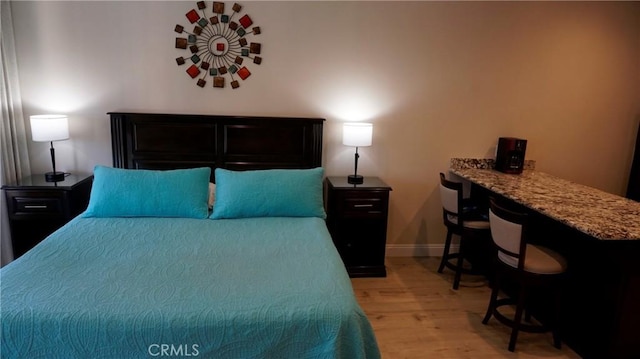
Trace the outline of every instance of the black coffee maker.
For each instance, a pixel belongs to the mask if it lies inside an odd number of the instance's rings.
[[[495,169],[502,172],[512,174],[521,174],[524,166],[525,153],[526,151],[527,140],[510,137],[499,137],[495,162]]]

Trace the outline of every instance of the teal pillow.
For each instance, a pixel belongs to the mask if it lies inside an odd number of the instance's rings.
[[[233,218],[268,217],[313,217],[326,218],[323,203],[323,192],[322,183],[324,170],[320,167],[312,169],[284,169],[245,171],[232,171],[219,168],[215,170],[216,190],[214,208],[210,218],[214,219]]]
[[[88,207],[82,217],[167,217],[208,218],[208,191],[211,168],[201,168],[161,171],[120,169],[101,166],[96,166],[94,170],[94,178]]]

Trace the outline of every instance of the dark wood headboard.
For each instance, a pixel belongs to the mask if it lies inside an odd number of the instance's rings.
[[[323,119],[315,118],[254,117],[172,114],[129,113],[110,112],[113,159],[114,167],[132,169],[171,169],[201,167],[212,167],[212,181],[214,169],[219,167],[233,170],[311,168],[320,167],[322,159],[322,143]]]

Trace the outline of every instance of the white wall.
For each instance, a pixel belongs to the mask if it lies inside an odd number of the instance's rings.
[[[352,171],[353,149],[341,146],[341,121],[363,119],[374,123],[374,146],[361,149],[361,172],[381,177],[392,186],[389,244],[441,244],[444,234],[436,188],[438,172],[447,170],[449,157],[491,157],[498,136],[515,136],[529,139],[527,158],[538,160],[538,169],[617,194],[624,194],[640,112],[640,2],[537,2],[240,2],[261,30],[263,65],[251,67],[252,75],[239,89],[199,88],[173,60],[185,53],[174,48],[175,24],[188,25],[184,14],[195,7],[195,1],[171,2],[16,2],[12,4],[25,115],[58,112],[69,114],[72,140],[56,143],[58,167],[71,171],[89,171],[97,164],[111,165],[108,111],[117,111],[326,117],[324,163],[329,175],[345,175]],[[49,170],[48,144],[29,142],[34,172]]]

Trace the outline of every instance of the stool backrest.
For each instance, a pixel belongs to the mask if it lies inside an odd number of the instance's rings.
[[[492,238],[498,250],[498,256],[502,261],[506,263],[503,259],[509,258],[516,262],[518,269],[524,269],[524,260],[526,253],[525,227],[527,219],[527,215],[523,213],[514,212],[497,204],[495,200],[491,197],[490,204],[489,219]]]
[[[446,179],[444,174],[440,172],[440,190],[441,200],[443,208],[443,213],[445,221],[448,221],[447,215],[450,215],[458,217],[460,212],[462,208],[462,183],[450,181]],[[459,223],[462,221],[458,221]]]

